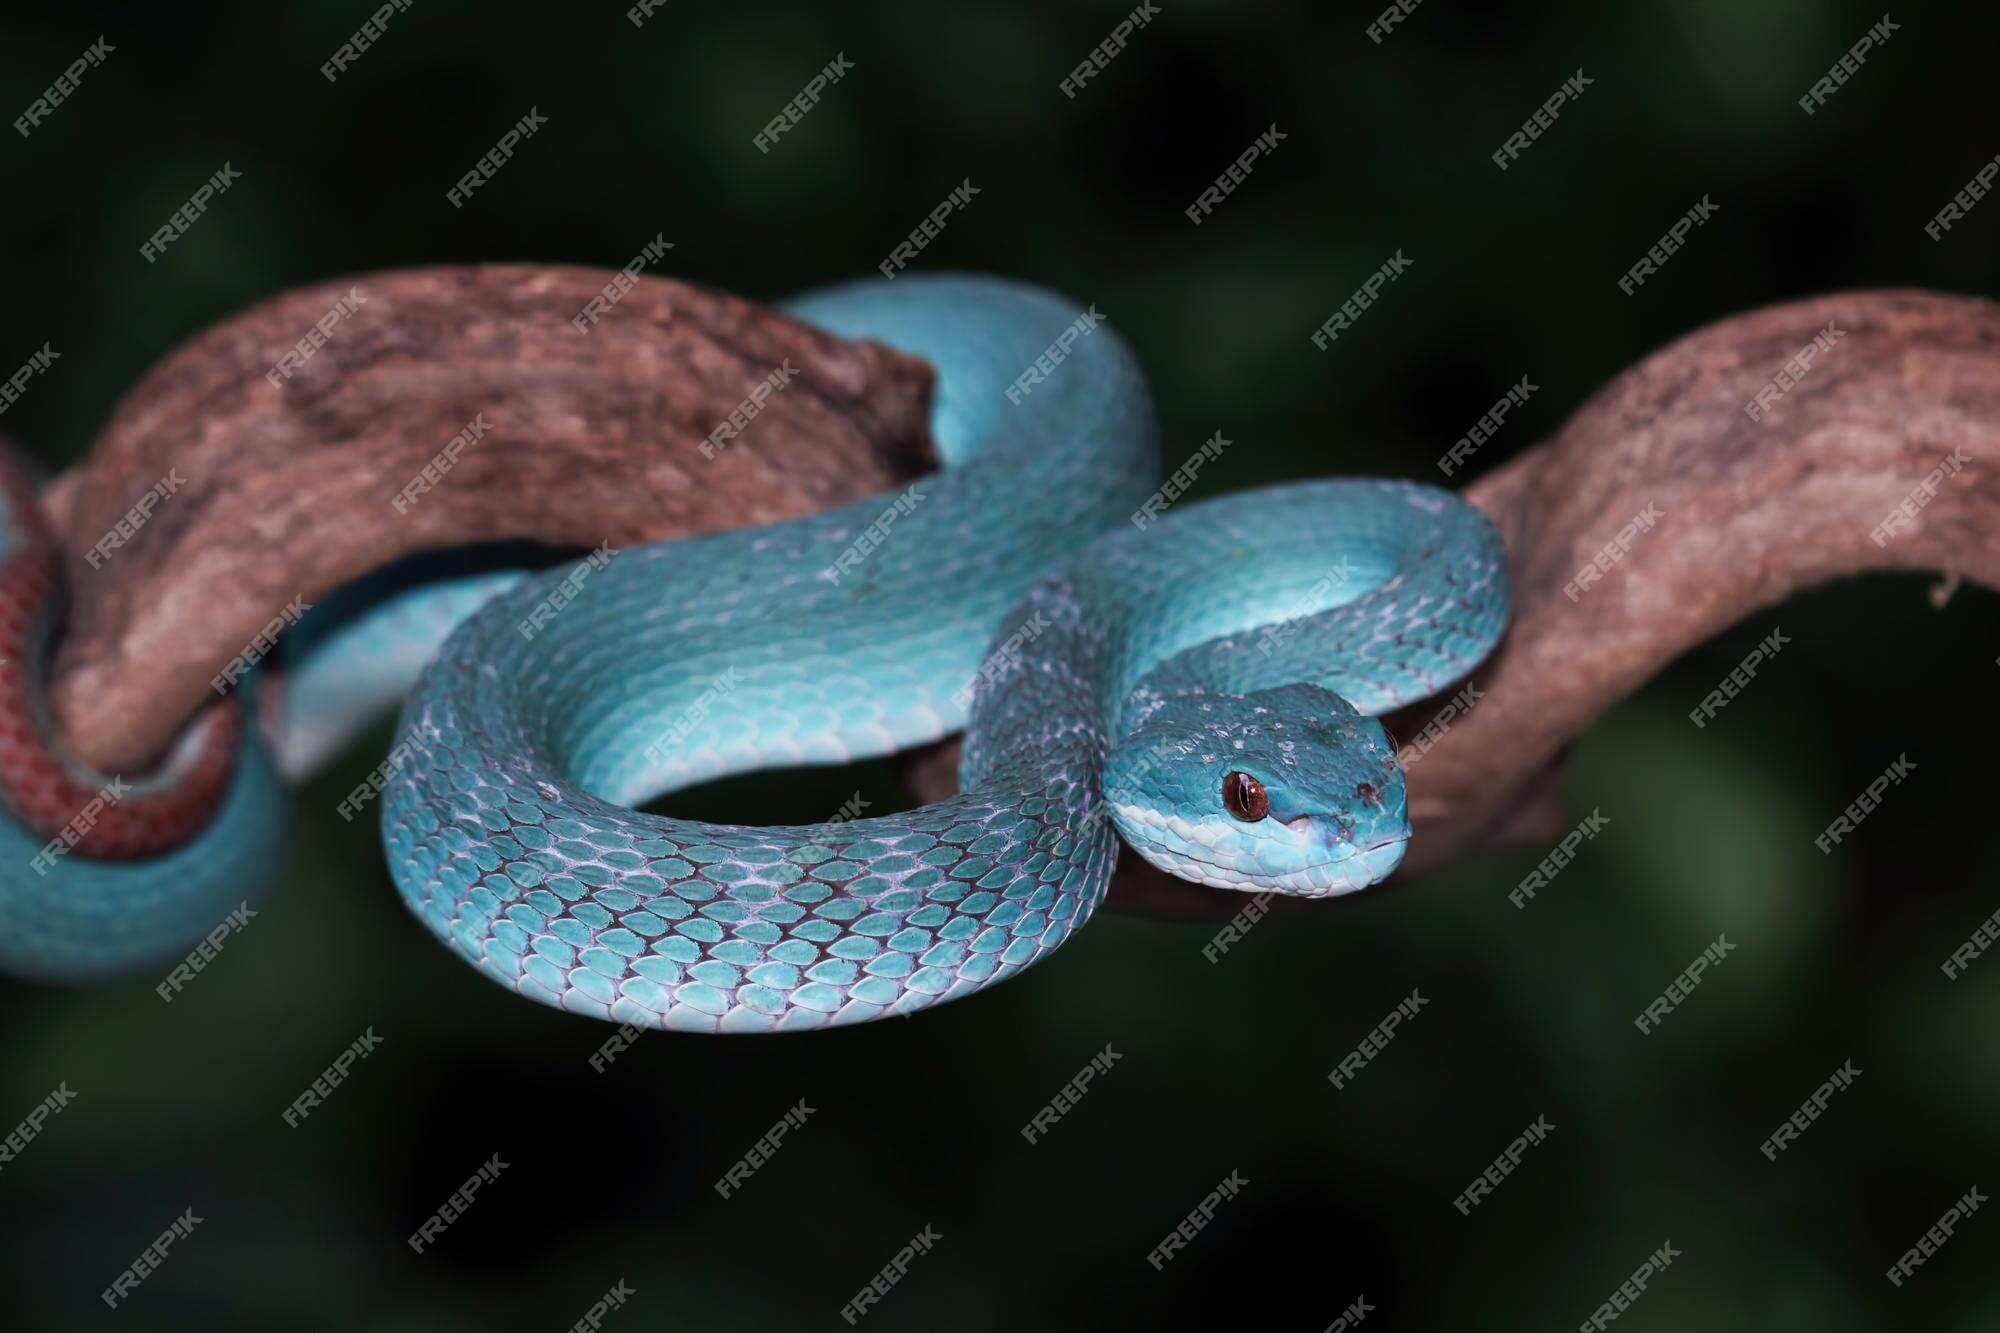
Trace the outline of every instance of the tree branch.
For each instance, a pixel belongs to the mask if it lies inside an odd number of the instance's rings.
[[[1583,406],[1556,436],[1473,484],[1467,496],[1495,522],[1509,550],[1515,605],[1511,629],[1495,658],[1478,673],[1485,696],[1412,769],[1412,871],[1422,871],[1495,843],[1553,839],[1564,821],[1548,798],[1562,751],[1600,715],[1682,654],[1759,610],[1835,578],[1878,569],[1933,569],[1995,589],[2000,581],[2000,306],[1983,300],[1905,291],[1846,293],[1782,305],[1723,320],[1678,341],[1625,372]],[[1571,584],[1648,504],[1660,516],[1596,584],[1580,591]],[[1839,332],[1799,381],[1754,419],[1745,409],[1828,326]],[[1923,502],[1909,521],[1883,528],[1904,501]],[[1522,822],[1513,816],[1534,807],[1543,817]]]
[[[595,321],[572,322],[617,274],[597,269],[495,265],[376,273],[288,292],[233,317],[175,350],[123,400],[87,457],[46,494],[66,554],[69,614],[50,680],[57,727],[74,752],[103,771],[134,772],[155,756],[213,693],[209,683],[293,598],[316,596],[409,553],[485,541],[522,538],[557,547],[614,547],[788,518],[885,492],[935,468],[927,420],[933,377],[929,365],[873,342],[841,340],[753,302],[645,275]],[[761,404],[710,459],[700,447],[756,390]],[[185,483],[164,485],[135,529],[132,510],[170,474]],[[281,355],[311,354],[274,372]]]

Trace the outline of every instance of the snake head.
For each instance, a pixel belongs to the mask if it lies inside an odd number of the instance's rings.
[[[1112,819],[1129,846],[1153,864],[1180,878],[1216,887],[1310,897],[1340,895],[1381,881],[1400,863],[1409,837],[1404,777],[1393,746],[1379,721],[1362,715],[1338,695],[1317,686],[1298,684],[1242,695],[1189,696],[1166,701],[1113,747],[1105,765],[1104,788]]]

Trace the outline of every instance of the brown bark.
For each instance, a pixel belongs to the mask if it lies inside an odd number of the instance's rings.
[[[50,680],[57,725],[74,752],[106,772],[141,768],[213,694],[209,681],[281,610],[409,553],[488,540],[527,539],[562,548],[613,547],[788,518],[893,489],[936,466],[928,432],[929,365],[872,342],[838,339],[753,302],[647,275],[584,330],[571,323],[614,275],[598,269],[498,265],[375,273],[300,289],[259,304],[192,339],[159,364],[121,403],[84,461],[52,487],[47,501],[65,544],[70,611]],[[699,446],[761,382],[786,365],[797,373],[712,460]],[[184,481],[116,548],[85,556],[170,471]],[[486,428],[401,513],[391,502],[476,417]],[[288,378],[266,374],[352,291],[362,298]]]

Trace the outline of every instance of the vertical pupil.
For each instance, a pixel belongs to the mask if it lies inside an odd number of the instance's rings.
[[[1236,770],[1225,775],[1222,794],[1229,812],[1242,820],[1253,822],[1263,818],[1268,808],[1261,785],[1250,775]]]

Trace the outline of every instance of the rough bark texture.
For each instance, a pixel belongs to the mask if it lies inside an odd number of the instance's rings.
[[[58,729],[76,753],[106,772],[140,769],[214,693],[209,682],[279,611],[410,553],[488,540],[525,539],[565,548],[613,547],[793,517],[891,490],[936,467],[928,429],[930,366],[873,342],[840,340],[755,303],[645,275],[595,321],[572,322],[617,274],[598,269],[499,265],[374,273],[288,292],[233,317],[175,350],[125,398],[83,462],[52,487],[47,499],[67,552],[68,620],[50,680]],[[781,366],[796,373],[712,459],[699,445]],[[87,556],[170,471],[184,481],[115,547]],[[267,374],[308,336],[325,316],[324,341],[287,376]],[[448,466],[437,456],[478,417],[485,431],[455,448]],[[430,464],[429,489],[391,503]]]
[[[1492,841],[1553,838],[1563,823],[1553,799],[1542,799],[1561,753],[1593,720],[1683,653],[1762,608],[1837,577],[1878,569],[1932,570],[1994,590],[2000,584],[2000,305],[1982,300],[1908,291],[1844,293],[1765,309],[1712,324],[1639,363],[1589,400],[1555,437],[1473,484],[1467,496],[1494,520],[1510,552],[1516,611],[1508,638],[1482,677],[1489,692],[1415,768],[1412,869],[1433,867]],[[1663,515],[1602,580],[1573,600],[1563,590],[1649,502]],[[1829,323],[1841,333],[1795,386],[1754,421],[1744,408]],[[1874,535],[1929,477],[1936,490],[1908,522]],[[1537,807],[1545,817],[1520,823],[1512,816]]]

